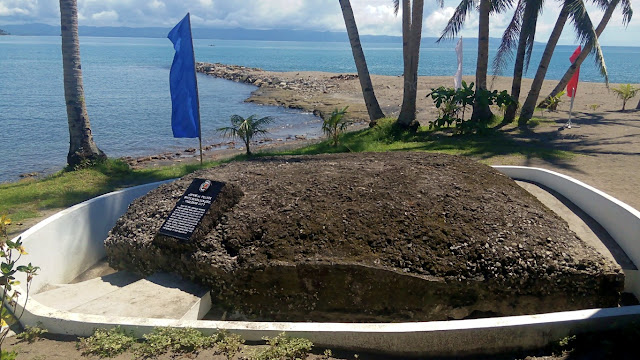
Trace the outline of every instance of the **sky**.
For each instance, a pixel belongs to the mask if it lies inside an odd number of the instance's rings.
[[[172,27],[188,12],[192,13],[192,27],[266,29],[289,29],[345,32],[345,27],[340,7],[337,0],[129,0],[78,0],[80,25],[95,26]],[[392,0],[350,0],[360,33],[374,35],[401,35],[401,18],[393,14]],[[0,24],[43,23],[54,25],[59,24],[59,0],[0,0]],[[601,45],[640,46],[637,38],[640,33],[640,0],[630,0],[637,13],[627,27],[623,26],[621,10],[617,9],[601,37]],[[434,0],[425,2],[423,26],[423,36],[439,36],[459,1],[445,0],[441,9]],[[560,10],[559,1],[547,0],[537,28],[536,41],[546,42]],[[490,36],[500,38],[514,11],[509,11],[502,14],[493,15],[490,21]],[[477,37],[477,13],[468,15],[461,35],[467,37]],[[566,26],[559,44],[575,44],[575,37],[570,26]],[[603,11],[593,5],[587,5],[593,24],[599,23]]]

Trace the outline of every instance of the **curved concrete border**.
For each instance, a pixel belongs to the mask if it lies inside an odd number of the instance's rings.
[[[22,320],[25,325],[34,325],[39,322],[52,333],[88,336],[98,327],[124,326],[139,336],[158,326],[189,326],[210,334],[221,328],[239,334],[249,341],[259,341],[264,336],[274,336],[283,331],[291,335],[308,338],[318,346],[407,356],[485,354],[541,347],[565,336],[590,330],[615,327],[633,321],[640,321],[640,306],[604,309],[595,309],[532,315],[466,320],[404,323],[325,323],[189,321],[101,316],[65,312],[47,307],[33,300],[28,300]],[[42,267],[41,274],[34,281],[34,289],[40,289],[47,284],[62,283],[72,279],[104,256],[103,241],[108,231],[130,202],[161,184],[154,183],[107,194],[65,210],[41,222],[22,235],[25,245],[32,253],[24,259]],[[498,170],[511,177],[543,184],[565,196],[603,225],[637,265],[640,252],[640,243],[634,237],[640,230],[640,213],[622,202],[572,178],[543,169],[508,166],[497,166]],[[639,288],[637,278],[633,288]]]
[[[545,169],[517,166],[493,166],[499,171],[512,178],[530,181],[547,187],[558,192],[585,212],[601,225],[612,237],[637,267],[640,263],[640,212],[627,204],[591,186],[565,175]],[[640,277],[637,270],[625,271],[625,290],[634,293],[636,297],[640,298]]]

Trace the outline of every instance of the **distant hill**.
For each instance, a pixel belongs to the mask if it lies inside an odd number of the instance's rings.
[[[239,28],[231,29],[193,28],[193,36],[197,39],[244,40],[283,41],[342,42],[348,42],[347,32],[329,32],[281,29],[263,30],[245,29]],[[134,28],[130,27],[107,27],[79,26],[79,32],[81,36],[109,37],[132,37],[165,38],[171,28],[153,27]],[[3,25],[3,28],[15,35],[30,36],[60,36],[60,27],[36,23],[20,25]],[[361,41],[367,43],[401,43],[402,39],[398,36],[361,35]],[[470,46],[476,46],[478,40],[474,38],[464,38],[464,44]],[[424,37],[423,44],[433,45],[437,39],[433,37]],[[448,40],[441,43],[442,47],[451,47],[455,45],[455,40]],[[497,46],[501,40],[496,38],[490,38],[490,46]]]

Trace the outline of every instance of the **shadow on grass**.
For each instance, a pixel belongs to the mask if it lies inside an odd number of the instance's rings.
[[[483,134],[461,135],[453,135],[451,130],[435,131],[422,128],[415,133],[398,128],[388,119],[373,128],[345,134],[341,138],[340,145],[336,147],[332,146],[326,141],[300,149],[274,153],[268,153],[264,155],[310,155],[324,153],[353,152],[416,151],[437,152],[468,156],[480,160],[501,156],[521,156],[527,159],[537,158],[560,167],[572,167],[566,162],[574,156],[568,151],[551,147],[534,138],[524,139],[513,138],[504,132],[488,128]]]

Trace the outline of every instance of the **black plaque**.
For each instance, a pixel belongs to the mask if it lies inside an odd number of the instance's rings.
[[[224,183],[210,180],[195,178],[175,206],[167,219],[161,227],[159,231],[160,234],[177,238],[183,240],[189,240],[200,222],[224,186]]]

